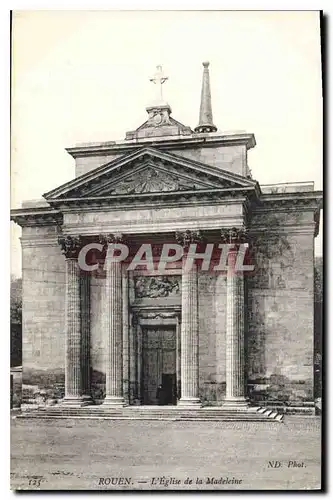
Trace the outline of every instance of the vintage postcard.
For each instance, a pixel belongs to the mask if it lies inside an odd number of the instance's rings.
[[[312,11],[29,11],[12,12],[11,253],[11,484],[12,490],[225,490],[320,490],[322,486],[321,439],[322,377],[322,99],[321,12]]]

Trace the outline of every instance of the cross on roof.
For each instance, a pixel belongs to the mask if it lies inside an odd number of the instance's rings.
[[[151,80],[150,81],[154,82],[154,84],[159,85],[158,92],[158,97],[159,97],[161,101],[163,101],[162,86],[168,79],[168,77],[164,75],[161,64],[160,66],[159,64],[157,67],[156,65],[156,71],[153,77],[149,79]]]

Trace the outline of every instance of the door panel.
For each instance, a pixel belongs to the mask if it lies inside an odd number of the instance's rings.
[[[172,374],[176,372],[176,353],[175,349],[173,350],[163,350],[162,353],[163,357],[162,364],[162,373],[167,374]]]
[[[163,404],[175,404],[174,388],[176,377],[176,331],[175,327],[154,327],[143,329],[143,373],[142,398],[143,404],[158,404],[160,399],[157,395],[158,386],[163,383]]]
[[[157,404],[157,390],[159,381],[158,380],[158,354],[159,354],[157,349],[144,349],[143,354],[144,359],[143,360],[143,404]]]

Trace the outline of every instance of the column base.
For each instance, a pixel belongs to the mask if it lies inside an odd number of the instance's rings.
[[[247,409],[249,406],[249,402],[247,398],[243,397],[227,397],[223,402],[223,407],[230,409],[241,410]]]
[[[185,408],[201,408],[201,402],[199,398],[195,398],[185,397],[183,398],[182,398],[177,402],[177,406]]]
[[[76,396],[65,396],[59,405],[74,408],[79,408],[93,404],[93,400],[89,397],[83,396],[74,397]]]
[[[105,407],[111,407],[113,408],[118,407],[122,407],[127,406],[123,397],[111,396],[106,396],[102,404],[104,408]]]
[[[87,394],[83,394],[85,395],[82,395],[82,400],[86,402],[90,405],[94,405],[95,403],[91,395]]]

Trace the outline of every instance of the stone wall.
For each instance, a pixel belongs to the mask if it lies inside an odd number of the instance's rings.
[[[255,273],[248,280],[249,289],[248,298],[249,302],[248,349],[248,388],[251,399],[269,404],[302,405],[313,400],[313,354],[314,300],[313,292],[314,276],[314,249],[313,230],[299,222],[299,226],[296,230],[292,225],[297,213],[282,213],[277,217],[282,224],[270,227],[271,231],[256,235],[257,243],[254,247]],[[303,219],[303,224],[307,218],[307,213],[299,214]],[[262,214],[262,221],[267,223],[267,215]]]
[[[65,328],[64,318],[65,304],[65,260],[61,253],[57,240],[56,229],[53,225],[42,227],[23,227],[22,232],[22,291],[23,295],[22,316],[22,356],[23,360],[22,391],[23,403],[32,402],[42,403],[48,400],[62,397],[64,392]]]
[[[232,145],[234,146],[202,147],[198,147],[182,149],[171,149],[170,153],[190,159],[240,175],[246,176],[248,172],[247,161],[247,150],[245,145]],[[78,177],[112,161],[124,155],[124,152],[115,152],[114,154],[79,157],[75,158],[75,177]],[[154,145],[155,148],[159,149],[158,146]]]
[[[115,154],[101,155],[95,156],[77,157],[75,160],[75,176],[76,178],[89,172],[118,158],[124,154],[122,153]]]
[[[224,398],[225,392],[225,353],[226,331],[226,277],[219,273],[200,272],[198,277],[199,301],[199,384],[200,398],[204,404],[217,404]]]
[[[208,147],[196,148],[189,148],[170,151],[179,156],[183,156],[192,160],[207,164],[207,165],[231,172],[243,176],[247,176],[248,172],[247,161],[247,150],[245,145],[235,145],[231,146]]]

